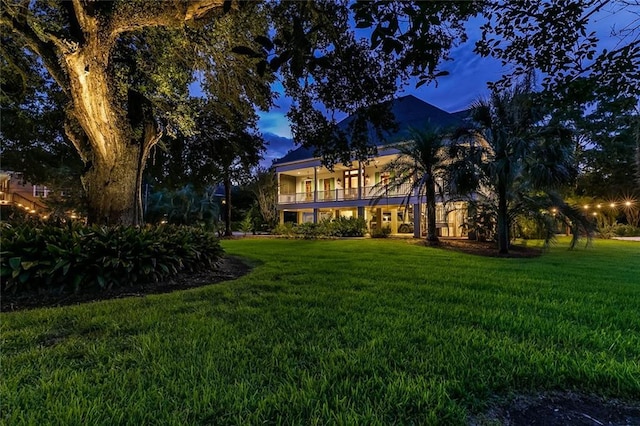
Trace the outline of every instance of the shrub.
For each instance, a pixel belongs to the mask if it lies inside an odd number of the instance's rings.
[[[279,224],[274,227],[271,234],[278,235],[289,237],[295,235],[293,228],[293,224],[291,223],[286,223],[282,224]]]
[[[65,226],[45,225],[35,226],[23,225],[16,226],[4,225],[1,230],[2,242],[0,273],[2,280],[1,291],[23,292],[32,290],[47,291],[77,291],[81,289],[103,289],[164,280],[183,271],[192,271],[214,267],[223,252],[215,235],[197,228],[170,226],[146,227],[148,228],[86,226],[70,223]]]
[[[246,235],[254,230],[253,217],[249,214],[247,214],[240,224],[240,230]]]
[[[376,226],[376,228],[372,230],[370,234],[372,238],[386,238],[391,234],[391,230],[390,226],[384,226],[379,229]]]
[[[629,225],[618,224],[613,227],[612,231],[615,236],[624,237],[631,237],[640,236],[640,228]]]
[[[299,236],[306,239],[313,239],[321,236],[320,231],[318,224],[312,223],[307,222],[307,223],[298,224],[295,228],[295,233]]]
[[[362,218],[356,218],[352,217],[348,218],[342,217],[338,217],[332,221],[333,231],[335,236],[344,237],[360,237],[364,236],[367,231],[366,221]]]
[[[279,235],[289,237],[310,239],[324,237],[363,237],[367,231],[365,219],[361,218],[347,218],[341,217],[336,219],[325,219],[316,224],[312,223],[304,223],[295,225],[290,223],[276,225],[272,232],[275,235]]]

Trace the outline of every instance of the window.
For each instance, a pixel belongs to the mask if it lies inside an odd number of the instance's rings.
[[[383,172],[381,173],[380,174],[380,183],[383,185],[388,185],[389,183],[390,177],[390,173],[388,172]]]
[[[33,188],[33,196],[35,197],[39,197],[46,198],[48,195],[50,191],[46,186],[42,186],[34,185]]]

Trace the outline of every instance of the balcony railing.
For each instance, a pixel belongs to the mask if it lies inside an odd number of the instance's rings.
[[[366,186],[361,188],[361,195],[359,196],[359,188],[338,189],[326,191],[316,191],[315,198],[313,192],[307,192],[287,194],[279,194],[279,204],[293,204],[317,202],[320,203],[324,202],[345,201],[363,199],[374,199],[380,197],[384,198],[393,197],[405,197],[411,192],[411,184],[405,184],[398,188],[391,189],[387,187],[373,186]]]

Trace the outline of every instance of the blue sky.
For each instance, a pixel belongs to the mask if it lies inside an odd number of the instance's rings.
[[[449,75],[438,79],[437,84],[433,83],[415,89],[415,81],[410,82],[407,86],[397,92],[397,97],[411,94],[448,112],[453,112],[468,108],[473,101],[488,94],[487,82],[498,80],[505,71],[500,62],[492,58],[483,58],[473,52],[474,45],[481,35],[479,28],[484,18],[473,18],[467,25],[468,42],[452,49],[451,56],[453,60],[442,63],[440,68],[449,71]],[[612,29],[620,30],[630,23],[638,22],[640,11],[632,9],[621,12],[617,10],[619,6],[615,5],[599,13],[591,23],[590,28],[596,31],[601,41],[599,48],[613,49],[619,41],[618,37],[612,36]],[[271,133],[282,137],[291,138],[291,132],[286,114],[291,103],[290,99],[282,96],[275,102],[275,106],[270,112],[260,112],[259,128],[264,133]],[[277,84],[274,89],[282,94],[281,88]]]

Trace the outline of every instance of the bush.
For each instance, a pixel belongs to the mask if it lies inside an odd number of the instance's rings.
[[[640,236],[640,227],[635,227],[631,225],[627,225],[617,224],[619,225],[614,225],[612,229],[612,233],[616,236],[621,237],[633,237]]]
[[[2,280],[1,291],[21,292],[37,290],[42,291],[77,291],[81,289],[104,289],[163,280],[182,272],[214,267],[223,252],[215,235],[201,229],[168,225],[148,228],[86,226],[70,223],[65,226],[45,225],[35,226],[23,225],[13,226],[5,224],[1,229],[2,243],[0,274]]]
[[[352,217],[348,218],[343,217],[339,217],[332,221],[333,231],[335,236],[344,237],[360,237],[364,236],[367,231],[367,226],[364,218],[356,218]]]
[[[341,217],[333,220],[326,219],[316,224],[312,223],[305,223],[294,225],[290,223],[280,224],[275,227],[272,232],[275,235],[280,235],[288,237],[311,239],[325,237],[363,237],[367,231],[365,219],[361,218],[347,218]]]
[[[247,214],[243,220],[240,224],[240,230],[246,235],[251,232],[254,231],[253,219],[251,215]]]
[[[391,234],[391,230],[390,226],[384,226],[379,229],[376,226],[376,228],[372,230],[370,234],[372,238],[386,238]]]
[[[631,225],[617,224],[612,225],[607,225],[601,226],[598,230],[600,238],[609,239],[613,237],[633,237],[640,236],[640,228]]]
[[[283,224],[279,224],[274,227],[271,234],[278,235],[289,237],[294,236],[295,234],[292,223],[285,223]]]
[[[320,231],[318,224],[312,223],[306,223],[299,224],[295,228],[295,233],[299,236],[306,239],[313,239],[321,236]]]

